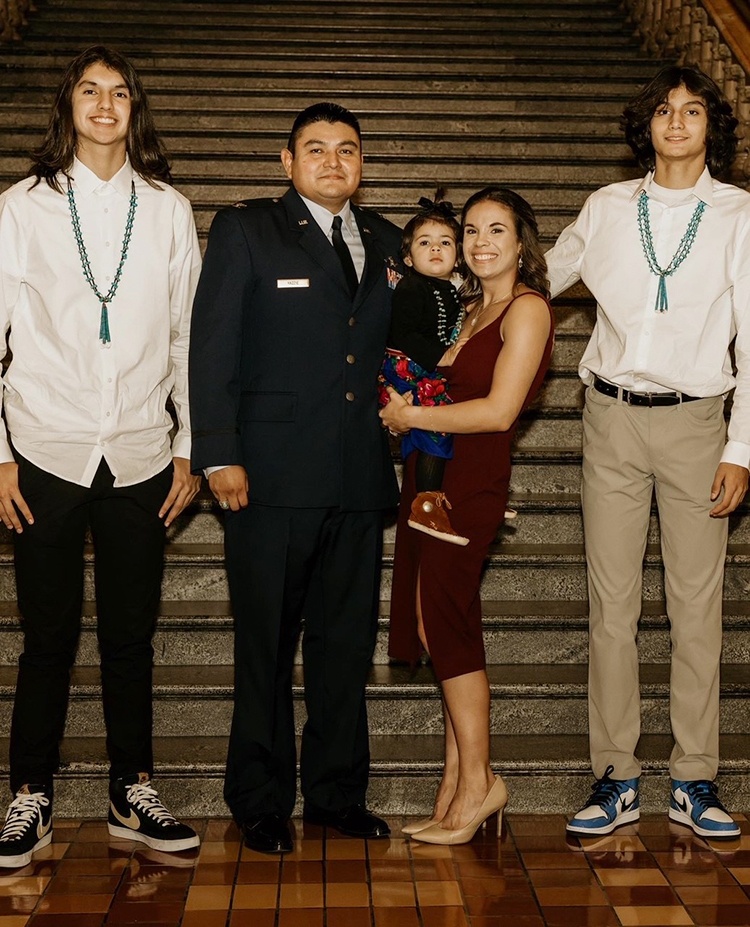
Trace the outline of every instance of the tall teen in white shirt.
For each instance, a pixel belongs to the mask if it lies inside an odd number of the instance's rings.
[[[11,729],[10,772],[13,800],[0,837],[0,867],[24,866],[51,839],[53,788],[80,625],[85,533],[90,530],[95,552],[95,583],[104,715],[110,768],[109,832],[169,852],[198,846],[197,835],[167,812],[152,785],[152,638],[160,594],[165,528],[190,503],[200,485],[189,469],[190,437],[187,404],[187,355],[191,304],[201,259],[190,203],[172,188],[169,166],[154,129],[142,83],[127,59],[99,45],[76,57],[64,72],[45,139],[26,179],[0,196],[0,322],[13,356],[2,383],[6,430],[0,431],[0,519],[15,532],[16,581],[24,635]],[[178,419],[176,433],[166,405],[170,396]]]
[[[672,782],[669,817],[707,838],[733,838],[740,831],[717,797],[719,686],[723,580],[728,517],[747,491],[750,448],[750,194],[711,178],[729,167],[736,147],[735,120],[717,85],[697,68],[672,66],[662,69],[625,110],[623,123],[629,144],[648,173],[645,179],[615,184],[593,194],[547,256],[553,296],[581,278],[597,299],[596,324],[579,369],[587,388],[584,418],[582,495],[590,609],[589,725],[592,765],[597,781],[588,802],[567,826],[570,832],[583,835],[604,834],[639,817],[638,785],[641,768],[635,752],[641,729],[636,630],[641,611],[642,569],[653,490],[658,503],[667,605],[672,643],[670,714],[674,745],[669,764]],[[727,440],[723,399],[737,384]],[[735,337],[736,379],[727,349]]]

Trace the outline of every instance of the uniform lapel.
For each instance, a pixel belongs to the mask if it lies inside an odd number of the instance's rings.
[[[356,307],[365,301],[370,292],[381,277],[384,271],[384,263],[386,255],[378,238],[368,221],[367,214],[352,204],[352,208],[364,247],[366,256],[365,267],[354,302]]]
[[[332,245],[315,220],[294,188],[290,188],[282,198],[289,220],[290,230],[299,236],[299,244],[324,271],[339,284],[348,297],[349,292],[341,263]]]

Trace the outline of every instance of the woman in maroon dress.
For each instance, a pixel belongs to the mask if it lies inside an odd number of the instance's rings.
[[[443,844],[468,842],[484,821],[497,812],[499,821],[508,797],[504,784],[490,769],[489,692],[481,624],[480,584],[484,561],[505,515],[511,466],[510,449],[519,416],[538,391],[551,358],[553,328],[544,260],[533,210],[522,197],[503,187],[488,187],[469,198],[462,213],[464,259],[467,272],[464,287],[467,315],[460,338],[442,359],[454,404],[439,407],[413,406],[391,390],[391,401],[380,413],[385,425],[399,434],[413,428],[454,434],[454,457],[446,465],[443,489],[452,504],[451,520],[456,531],[470,539],[469,545],[460,548],[411,529],[406,524],[414,491],[413,455],[407,460],[397,534],[392,596],[389,653],[395,659],[416,663],[423,650],[428,653],[442,689],[445,726],[445,764],[432,816],[403,829],[418,841]]]

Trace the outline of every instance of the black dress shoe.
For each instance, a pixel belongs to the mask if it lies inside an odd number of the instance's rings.
[[[265,813],[252,816],[240,823],[240,827],[246,847],[262,853],[277,854],[292,852],[293,846],[288,820],[279,814],[275,813]]]
[[[390,828],[384,820],[371,812],[363,805],[353,805],[337,811],[325,811],[307,806],[304,810],[303,818],[306,822],[331,827],[346,836],[365,839],[384,838],[390,836]]]

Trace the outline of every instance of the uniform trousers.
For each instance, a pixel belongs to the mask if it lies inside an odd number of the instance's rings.
[[[15,571],[24,645],[21,655],[13,711],[10,748],[11,788],[15,793],[24,783],[42,784],[52,791],[52,777],[59,767],[59,746],[65,725],[70,679],[79,639],[83,593],[84,544],[87,528],[91,531],[95,557],[94,571],[103,707],[111,780],[142,771],[152,773],[152,639],[160,596],[165,536],[164,525],[158,514],[172,483],[172,465],[152,478],[132,486],[114,488],[114,477],[103,459],[90,488],[63,480],[18,457],[20,489],[35,519],[15,539]]]
[[[635,753],[640,734],[639,670],[636,637],[642,602],[642,574],[653,492],[658,506],[666,601],[671,641],[670,716],[674,745],[669,762],[672,779],[715,779],[718,766],[719,712],[719,676],[722,633],[722,592],[727,539],[727,519],[710,519],[710,490],[724,446],[726,434],[722,396],[661,407],[636,407],[588,388],[583,420],[583,471],[582,496],[589,597],[589,725],[592,766],[597,779],[612,764],[616,780],[637,777],[642,770]]]
[[[294,809],[296,792],[296,746],[292,684],[296,645],[303,624],[302,646],[306,716],[300,754],[301,790],[307,808],[333,812],[365,801],[369,771],[369,746],[364,691],[376,637],[382,533],[382,512],[345,512],[330,508],[295,509],[251,504],[246,509],[225,515],[226,562],[235,624],[235,678],[234,709],[226,771],[225,798],[234,818],[240,822],[255,814],[274,812],[288,818]]]

